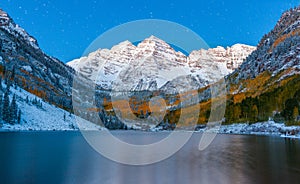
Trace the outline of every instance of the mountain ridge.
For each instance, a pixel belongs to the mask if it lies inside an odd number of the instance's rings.
[[[146,38],[136,46],[129,41],[128,40],[121,42],[110,49],[99,49],[91,53],[87,56],[68,62],[67,64],[75,69],[81,71],[80,67],[84,67],[84,65],[92,65],[92,63],[99,68],[100,75],[98,83],[102,88],[108,90],[112,88],[113,82],[119,74],[123,78],[127,78],[130,76],[122,74],[131,74],[137,70],[144,74],[140,75],[136,74],[135,78],[139,78],[143,81],[133,81],[139,84],[137,88],[132,82],[130,90],[158,90],[166,83],[181,75],[190,75],[191,80],[198,81],[197,87],[203,87],[218,80],[234,70],[255,48],[255,47],[242,44],[236,44],[231,47],[226,48],[221,47],[204,50],[193,51],[187,56],[180,51],[176,51],[166,42],[152,35],[148,38]],[[147,74],[146,71],[154,71],[151,73]],[[154,80],[153,75],[158,78]],[[120,71],[125,69],[124,73]]]
[[[270,119],[280,119],[288,124],[299,123],[297,113],[299,114],[299,106],[300,102],[299,95],[300,90],[299,86],[300,72],[300,7],[296,7],[283,13],[281,17],[271,31],[263,36],[256,49],[241,65],[240,67],[226,77],[229,82],[229,102],[227,110],[227,123],[240,122],[247,122],[264,121]],[[244,107],[248,104],[248,108]]]

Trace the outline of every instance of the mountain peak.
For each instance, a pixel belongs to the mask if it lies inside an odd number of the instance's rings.
[[[150,37],[143,40],[139,45],[143,45],[148,44],[146,45],[151,45],[156,46],[154,45],[159,46],[163,46],[170,47],[170,45],[163,40],[153,35],[150,36]]]
[[[121,46],[129,46],[133,45],[129,40],[125,40],[125,41],[119,43],[118,45]]]
[[[237,43],[237,44],[232,45],[231,47],[227,47],[227,48],[236,49],[243,48],[254,49],[257,47],[253,46],[252,46],[244,44]]]
[[[4,26],[9,24],[10,18],[8,14],[0,8],[0,26]]]
[[[0,16],[7,17],[8,15],[5,11],[0,8]]]
[[[30,35],[22,28],[17,24],[14,23],[14,22],[6,12],[1,9],[0,10],[0,29],[6,30],[6,31],[17,39],[22,39],[29,45],[38,50],[39,48],[38,44],[36,39]]]
[[[153,35],[149,36],[151,37],[145,39],[145,40],[149,40],[161,42],[165,42],[163,40]]]
[[[111,48],[112,51],[121,50],[128,48],[135,48],[135,47],[130,41],[126,40],[122,42],[120,42],[120,43],[116,45]]]
[[[175,54],[176,52],[168,43],[161,39],[152,35],[150,37],[145,39],[140,43],[137,46],[138,50],[142,51],[140,52],[151,53],[171,53]]]

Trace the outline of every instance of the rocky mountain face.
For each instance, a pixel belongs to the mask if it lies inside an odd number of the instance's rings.
[[[80,72],[84,72],[86,66],[93,66],[98,75],[96,82],[102,89],[109,90],[121,85],[124,90],[136,91],[147,90],[153,91],[158,90],[169,91],[173,91],[172,86],[176,85],[179,86],[183,83],[182,76],[184,76],[190,85],[185,87],[185,90],[196,89],[207,86],[209,84],[217,81],[231,72],[255,49],[255,47],[239,44],[233,46],[226,49],[222,47],[206,50],[193,51],[188,57],[180,52],[175,51],[171,46],[164,41],[154,36],[150,36],[136,46],[128,41],[125,41],[109,49],[100,49],[84,57],[72,61],[67,64]]]
[[[57,59],[46,55],[39,47],[36,39],[31,36],[23,29],[19,25],[15,24],[11,17],[7,13],[0,9],[0,73],[5,80],[6,83],[13,83],[51,103],[66,109],[71,109],[71,90],[73,74],[74,73],[73,69],[67,66]]]
[[[217,48],[213,48],[206,50],[202,49],[198,51],[193,51],[189,56],[190,60],[189,61],[189,65],[190,67],[201,68],[201,64],[202,64],[201,60],[204,60],[205,56],[209,56],[212,57],[214,62],[222,63],[226,63],[226,68],[231,72],[240,66],[242,63],[248,56],[250,54],[257,48],[255,47],[242,44],[236,44],[231,47],[223,48],[225,47],[218,46]]]

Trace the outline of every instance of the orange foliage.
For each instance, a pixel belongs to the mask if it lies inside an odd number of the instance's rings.
[[[243,101],[246,97],[245,93],[237,93],[239,94],[235,94],[233,97],[233,102],[235,103],[239,103]]]
[[[43,91],[35,89],[28,89],[28,93],[29,92],[35,95],[44,99],[46,97],[46,93]]]
[[[4,68],[1,64],[0,66],[0,74],[3,78],[4,72]]]
[[[277,47],[278,44],[282,42],[286,39],[292,36],[298,35],[300,34],[300,30],[293,30],[293,31],[287,34],[282,35],[282,36],[275,40],[275,42],[274,42],[272,47],[270,48],[274,48]],[[271,51],[270,49],[269,53]]]
[[[100,112],[100,108],[89,108],[86,110],[93,112]]]

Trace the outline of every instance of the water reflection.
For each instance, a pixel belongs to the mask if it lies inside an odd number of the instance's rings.
[[[146,166],[131,166],[119,164],[106,159],[93,150],[85,141],[82,137],[80,133],[70,132],[52,132],[44,133],[0,133],[0,145],[1,149],[0,156],[0,171],[1,183],[105,183],[144,183],[142,184],[153,183],[276,183],[279,181],[286,183],[298,182],[300,178],[300,156],[298,155],[300,147],[299,140],[294,140],[275,137],[228,135],[218,135],[214,141],[205,151],[198,151],[198,144],[201,137],[200,133],[194,134],[190,141],[178,152],[168,159],[158,163]],[[122,132],[115,132],[118,136],[124,140],[142,140],[148,142],[154,142],[158,139],[156,138],[166,136],[162,133],[149,133],[145,134],[130,132],[130,134]],[[123,150],[119,150],[121,155]]]

